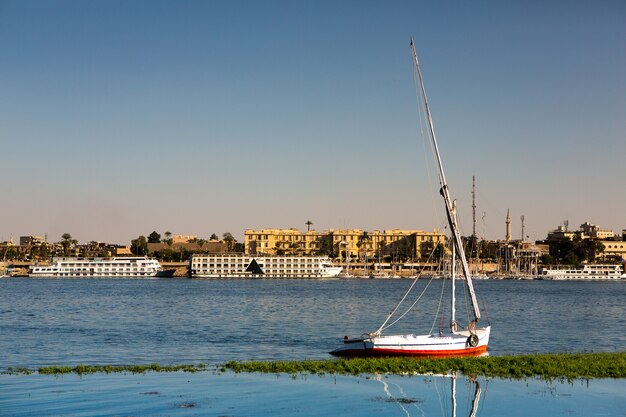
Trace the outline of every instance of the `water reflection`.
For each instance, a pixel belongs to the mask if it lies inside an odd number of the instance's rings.
[[[44,375],[0,375],[0,414],[18,417],[72,415],[81,416],[104,415],[132,415],[136,416],[183,415],[290,417],[295,415],[360,417],[374,415],[378,417],[437,417],[566,416],[570,417],[609,416],[623,416],[626,409],[626,379],[550,382],[535,378],[522,381],[497,379],[472,379],[461,375],[435,376],[363,375],[358,377],[345,375],[303,375],[293,378],[287,375],[198,372],[194,374],[174,372],[171,373],[66,375],[60,378]]]
[[[448,375],[436,376],[426,380],[433,384],[436,390],[439,399],[442,416],[446,416],[457,417],[457,378],[468,382],[468,393],[467,395],[468,401],[471,397],[471,404],[469,409],[458,415],[463,416],[475,417],[477,413],[482,392],[480,384],[477,378],[462,377],[457,373],[453,373]],[[391,403],[397,404],[404,414],[408,417],[412,416],[414,411],[419,411],[414,415],[426,416],[426,410],[421,406],[426,401],[408,396],[403,387],[397,382],[391,382],[386,375],[375,374],[374,380],[380,382],[383,386],[383,390],[387,397],[385,401]],[[449,397],[443,394],[448,390],[446,385],[449,385],[450,393]],[[409,382],[408,386],[414,385],[410,378]],[[449,400],[450,408],[444,403]],[[442,384],[441,391],[438,385]],[[393,394],[395,390],[398,394]]]

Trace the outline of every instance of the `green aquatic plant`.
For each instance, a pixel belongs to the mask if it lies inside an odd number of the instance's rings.
[[[435,358],[389,357],[336,360],[301,361],[247,362],[230,361],[224,364],[222,368],[237,372],[278,373],[305,373],[320,374],[329,373],[358,375],[375,373],[407,375],[416,374],[444,374],[457,371],[469,376],[501,377],[518,379],[537,376],[546,379],[626,378],[626,352],[613,353],[547,354],[508,356]]]
[[[5,370],[1,372],[2,374],[15,375],[28,375],[32,373],[33,373],[30,369],[22,367],[12,368],[14,367],[10,367]]]
[[[129,365],[98,365],[54,366],[42,367],[36,370],[18,367],[5,369],[4,374],[20,374],[27,375],[35,372],[46,375],[76,374],[81,375],[100,373],[193,372],[209,371],[218,372],[288,374],[294,377],[300,374],[340,374],[349,375],[386,374],[409,375],[447,374],[453,372],[460,372],[464,375],[521,379],[531,377],[538,377],[549,380],[559,379],[626,378],[626,352],[615,353],[541,354],[506,356],[430,358],[393,357],[290,361],[232,361],[216,366],[201,364],[162,365],[157,363]]]
[[[162,372],[197,372],[207,370],[207,365],[203,364],[190,364],[168,365],[162,365],[155,363],[150,364],[122,365],[86,365],[80,364],[73,367],[52,366],[46,367],[42,367],[37,370],[39,374],[49,374],[56,375],[73,373],[81,375],[99,373],[122,373],[126,372],[131,373]]]

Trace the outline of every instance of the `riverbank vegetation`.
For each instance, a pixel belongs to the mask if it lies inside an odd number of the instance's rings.
[[[257,361],[245,362],[231,361],[217,367],[201,364],[161,365],[157,364],[135,365],[78,365],[73,367],[53,366],[32,370],[25,368],[9,368],[3,373],[16,374],[28,374],[33,373],[57,375],[73,373],[80,375],[98,373],[114,373],[179,372],[222,371],[260,373],[313,374],[345,374],[349,375],[372,374],[395,374],[402,375],[425,374],[446,374],[452,372],[460,372],[468,376],[480,376],[521,379],[531,377],[552,379],[626,378],[626,352],[610,353],[548,354],[505,356],[439,358],[435,359],[427,358],[394,357],[339,360],[271,361]]]
[[[508,356],[429,358],[396,357],[338,360],[308,361],[242,362],[227,362],[223,368],[236,372],[287,373],[305,373],[322,374],[326,373],[355,374],[381,373],[386,374],[444,374],[457,371],[469,376],[478,376],[512,378],[540,377],[545,379],[610,378],[626,378],[626,352],[613,353],[551,354]]]
[[[158,372],[196,372],[205,371],[209,369],[207,365],[203,364],[192,364],[164,365],[154,363],[150,364],[126,365],[84,365],[84,364],[73,366],[54,366],[42,367],[35,370],[21,367],[19,368],[9,368],[2,373],[9,374],[30,374],[37,373],[47,375],[75,374],[82,375],[100,373],[135,373]]]

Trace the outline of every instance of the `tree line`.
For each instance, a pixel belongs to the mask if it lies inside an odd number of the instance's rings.
[[[565,265],[578,266],[583,262],[594,262],[599,255],[601,255],[605,248],[603,244],[593,239],[582,239],[579,235],[575,235],[573,239],[564,238],[548,240],[549,248],[549,254],[542,255],[541,260],[543,264],[561,264]],[[613,260],[609,259],[606,261],[617,261],[617,259]]]
[[[54,242],[49,242],[45,240],[36,240],[24,245],[6,245],[0,255],[0,260],[33,260],[40,261],[47,260],[53,257],[57,256],[102,257],[108,257],[114,254],[118,246],[92,241],[85,244],[79,245],[77,240],[73,238],[71,234],[66,232],[62,234],[60,241]]]
[[[131,241],[131,251],[134,255],[141,256],[145,256],[149,254],[148,243],[164,243],[168,247],[151,252],[150,255],[162,261],[184,261],[195,253],[204,253],[209,250],[203,247],[209,242],[215,241],[225,242],[227,252],[244,252],[244,247],[243,243],[239,243],[230,232],[223,233],[221,239],[213,232],[208,240],[199,238],[193,238],[186,243],[196,244],[198,248],[194,249],[182,246],[172,249],[173,243],[172,233],[168,231],[164,232],[163,236],[156,231],[152,231],[147,237],[142,235]]]

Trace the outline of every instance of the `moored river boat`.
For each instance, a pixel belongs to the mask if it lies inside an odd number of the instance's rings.
[[[251,255],[231,253],[216,253],[212,254],[195,254],[190,258],[189,269],[191,278],[336,278],[342,272],[342,267],[333,265],[327,256],[301,256],[279,255]]]
[[[573,268],[569,267],[561,268],[544,268],[541,273],[540,278],[546,280],[615,280],[626,279],[626,273],[621,265],[586,264],[579,268]]]
[[[62,257],[58,258],[54,258],[51,265],[35,265],[29,268],[28,277],[71,278],[145,278],[172,277],[175,271],[174,269],[163,269],[157,259],[145,257],[131,257],[91,258]]]

